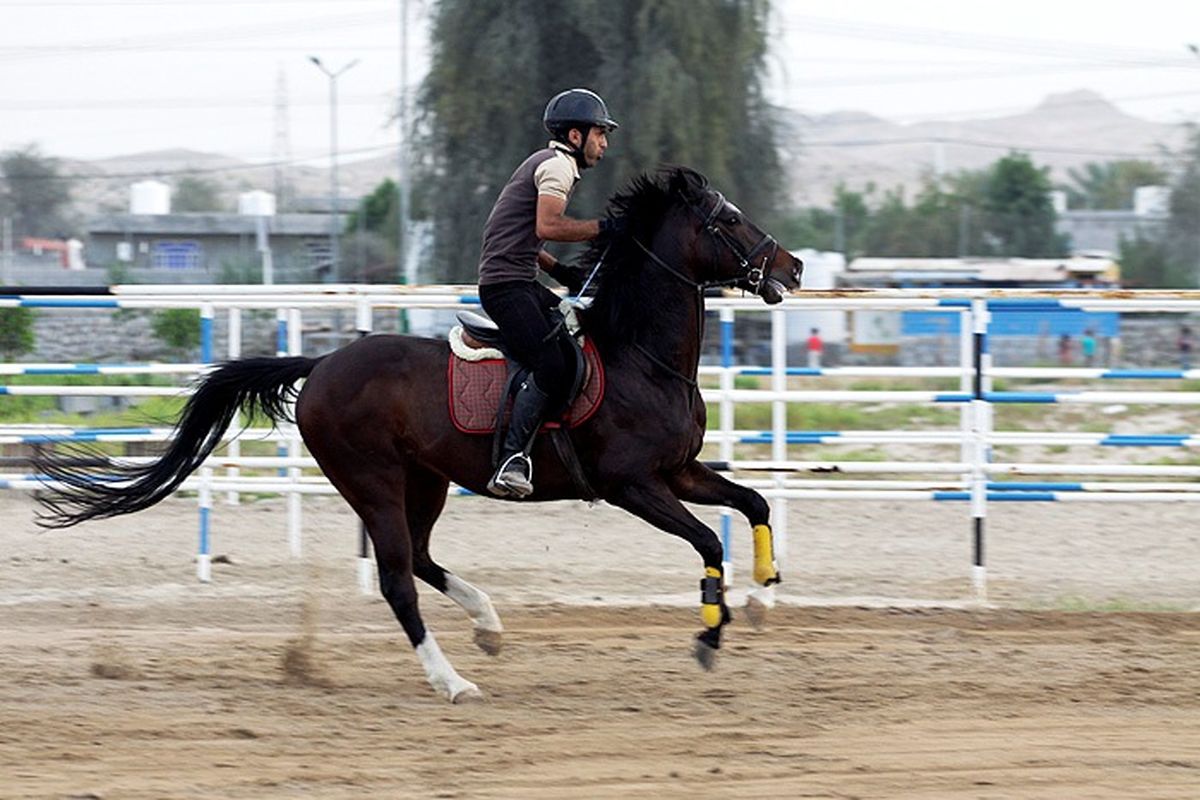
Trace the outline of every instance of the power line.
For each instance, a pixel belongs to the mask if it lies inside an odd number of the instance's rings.
[[[784,29],[856,39],[976,51],[981,49],[1004,53],[1082,59],[1102,63],[1133,65],[1144,62],[1161,62],[1165,57],[1177,61],[1181,66],[1192,61],[1181,55],[1169,54],[1163,51],[1127,47],[1110,43],[1085,43],[981,33],[967,33],[943,29],[858,22],[804,15],[796,15],[783,25]]]
[[[214,167],[200,167],[165,170],[147,170],[136,172],[90,173],[59,173],[52,175],[35,175],[5,174],[5,180],[64,180],[97,181],[155,178],[231,173],[258,170],[273,170],[278,167],[287,166],[294,166],[326,158],[328,156],[310,156],[284,160],[274,160],[260,163],[229,165]],[[341,150],[338,155],[367,155],[385,152],[394,152],[398,145],[398,141],[382,145]]]
[[[164,41],[169,41],[174,49],[209,42],[234,41],[301,33],[310,33],[314,30],[325,32],[337,29],[376,25],[391,18],[389,12],[358,12],[335,16],[312,17],[200,30],[162,32],[140,36],[46,45],[42,50],[0,52],[0,61],[12,61],[53,55],[62,56],[88,55],[97,53],[138,52],[162,48]]]

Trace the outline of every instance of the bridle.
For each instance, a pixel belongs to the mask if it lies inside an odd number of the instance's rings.
[[[698,206],[688,203],[689,210],[701,219],[701,228],[732,253],[739,262],[741,273],[727,279],[698,282],[676,268],[671,266],[637,238],[632,236],[633,242],[643,251],[650,260],[676,278],[694,289],[697,308],[697,341],[703,338],[703,306],[704,290],[711,287],[722,287],[749,284],[756,295],[760,293],[768,278],[768,266],[777,254],[779,244],[771,235],[765,234],[748,252],[718,224],[720,213],[728,206],[722,193],[715,191],[716,199],[713,208],[705,214]],[[699,393],[698,382],[695,375],[687,376],[636,341],[633,346],[654,363],[689,386],[689,411]],[[761,254],[761,262],[755,262]]]
[[[705,213],[695,205],[688,203],[688,209],[701,220],[701,228],[732,253],[738,261],[741,273],[728,279],[698,282],[668,264],[637,238],[633,238],[634,243],[656,264],[675,277],[699,291],[713,287],[736,286],[743,283],[749,284],[754,294],[760,294],[764,284],[768,279],[768,266],[777,254],[779,244],[772,235],[766,233],[748,252],[723,228],[717,224],[720,214],[728,206],[723,193],[715,192],[716,200],[711,210]],[[761,261],[755,261],[761,256]]]

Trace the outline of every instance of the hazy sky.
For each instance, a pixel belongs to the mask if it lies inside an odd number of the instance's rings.
[[[262,162],[276,157],[276,106],[278,76],[286,79],[290,157],[322,165],[329,149],[329,81],[306,58],[313,53],[334,69],[355,58],[361,61],[339,79],[339,148],[345,158],[394,150],[398,135],[391,117],[399,84],[400,0],[0,0],[0,151],[35,141],[52,156],[91,158],[178,147],[222,153]],[[772,101],[809,113],[855,108],[899,121],[996,116],[1028,110],[1047,94],[1090,87],[1132,114],[1162,121],[1200,120],[1200,60],[1185,45],[1200,42],[1200,12],[1191,0],[1111,1],[1025,0],[985,3],[962,0],[842,0],[821,2],[775,0],[768,92]],[[416,86],[426,69],[429,0],[410,0],[410,84]],[[613,113],[627,125],[637,125],[614,108]]]

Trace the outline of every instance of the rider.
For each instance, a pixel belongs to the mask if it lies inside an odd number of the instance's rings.
[[[582,220],[566,216],[565,210],[581,171],[599,163],[608,145],[607,135],[618,127],[598,94],[579,88],[558,93],[547,104],[542,122],[552,138],[546,147],[532,154],[518,166],[496,200],[484,228],[479,273],[479,294],[482,306],[497,326],[511,356],[531,370],[516,394],[498,468],[487,487],[496,495],[524,497],[532,493],[532,465],[528,453],[548,407],[559,408],[568,401],[571,359],[556,340],[550,315],[560,299],[536,280],[539,267],[574,292],[579,292],[583,277],[581,269],[563,264],[542,248],[543,241],[586,242],[612,230],[616,224],[611,218]]]

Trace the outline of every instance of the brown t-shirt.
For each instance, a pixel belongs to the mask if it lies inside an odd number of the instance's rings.
[[[516,280],[535,281],[537,272],[537,254],[543,245],[536,233],[536,209],[538,196],[543,194],[569,200],[580,174],[575,159],[560,142],[550,142],[547,147],[532,154],[516,169],[499,195],[485,224],[479,270],[480,285]]]

